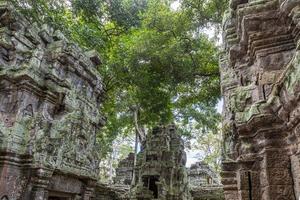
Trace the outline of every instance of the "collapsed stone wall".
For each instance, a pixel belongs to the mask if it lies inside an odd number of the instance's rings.
[[[102,80],[95,67],[100,64],[99,56],[93,51],[85,52],[77,46],[66,39],[61,32],[46,25],[41,26],[31,22],[21,15],[6,1],[0,1],[0,147],[0,198],[6,198],[10,200],[24,199],[37,200],[66,198],[90,200],[94,196],[93,192],[98,174],[99,158],[99,150],[96,138],[96,134],[104,123],[103,115],[99,111],[104,95]]]
[[[231,0],[229,9],[224,20],[224,53],[220,59],[222,92],[224,99],[224,113],[223,128],[224,142],[222,182],[224,186],[225,198],[229,200],[289,200],[300,199],[300,170],[299,165],[300,161],[299,130],[300,109],[299,105],[300,77],[300,53],[299,49],[300,39],[300,0]]]

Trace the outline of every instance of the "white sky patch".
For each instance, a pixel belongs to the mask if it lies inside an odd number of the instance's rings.
[[[71,7],[72,4],[70,0],[63,0],[63,1],[65,4],[66,5],[69,7]]]
[[[201,29],[204,34],[208,36],[209,39],[215,40],[217,45],[220,46],[222,43],[222,35],[221,33],[217,33],[216,30],[216,28],[212,26],[209,26],[209,27]]]
[[[180,7],[180,1],[178,0],[174,2],[171,4],[171,9],[175,11],[177,11]]]
[[[223,106],[224,102],[222,98],[218,103],[216,107],[217,111],[217,112],[221,114],[223,110]]]
[[[199,151],[187,151],[186,149],[187,157],[186,167],[189,167],[193,164],[199,161]]]

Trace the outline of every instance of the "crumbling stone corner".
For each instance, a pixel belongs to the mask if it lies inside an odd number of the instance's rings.
[[[220,60],[222,93],[224,98],[223,135],[224,139],[222,180],[226,200],[294,200],[300,198],[299,185],[299,125],[300,111],[299,107],[300,75],[299,38],[300,34],[300,0],[230,0],[230,6],[224,19],[223,31],[224,43],[224,51]]]
[[[60,198],[89,200],[93,197],[98,176],[99,158],[99,146],[96,140],[96,135],[104,122],[104,117],[99,111],[104,95],[102,79],[96,68],[100,61],[99,57],[93,52],[86,53],[76,45],[67,40],[59,30],[55,30],[46,25],[41,25],[28,21],[7,1],[0,1],[0,199],[19,200],[48,200]]]

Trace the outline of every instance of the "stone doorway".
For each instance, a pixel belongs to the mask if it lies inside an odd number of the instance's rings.
[[[148,176],[143,178],[144,187],[147,187],[151,192],[152,190],[154,199],[157,199],[158,197],[158,188],[156,182],[160,181],[159,180],[159,177],[157,176]]]
[[[54,192],[50,192],[49,195],[48,200],[73,200],[72,195],[64,193],[60,193],[60,192],[58,193]]]

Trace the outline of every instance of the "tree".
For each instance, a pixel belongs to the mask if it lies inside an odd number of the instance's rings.
[[[200,152],[198,156],[198,159],[205,162],[209,164],[215,172],[219,173],[221,170],[221,161],[222,141],[222,135],[218,134],[211,132],[206,132],[208,133],[204,134],[200,137],[199,136],[195,138],[197,140],[192,145],[192,149]],[[220,133],[220,128],[218,132],[219,133]]]
[[[211,111],[214,109],[208,109],[216,103],[219,96],[219,83],[218,58],[217,49],[212,42],[203,35],[199,34],[195,35],[193,31],[194,27],[188,12],[182,11],[178,12],[172,11],[168,4],[160,1],[153,1],[149,3],[147,12],[143,13],[141,27],[131,29],[130,33],[118,37],[115,42],[109,53],[110,58],[108,64],[111,68],[118,79],[121,80],[126,91],[125,99],[132,99],[130,107],[134,107],[139,114],[139,121],[142,126],[146,125],[150,127],[158,123],[168,123],[178,119],[189,111],[196,109],[193,113],[198,113]]]
[[[218,61],[218,50],[215,41],[209,39],[201,32],[202,28],[215,24],[219,26],[221,17],[226,6],[226,0],[182,0],[182,7],[175,11],[170,6],[173,1],[169,0],[69,0],[63,1],[57,0],[14,0],[15,4],[28,17],[40,23],[47,23],[61,30],[71,40],[79,44],[83,48],[96,49],[100,54],[104,63],[98,68],[104,79],[107,96],[105,103],[102,109],[107,118],[107,124],[98,136],[98,140],[101,144],[103,157],[112,150],[112,143],[118,135],[130,135],[135,134],[141,143],[147,131],[157,124],[165,124],[173,122],[181,125],[183,134],[190,135],[191,130],[184,128],[191,124],[197,124],[194,128],[200,133],[211,131],[215,133],[220,117],[214,108],[220,96]]]
[[[226,10],[228,7],[229,0],[182,0],[182,6],[189,12],[193,19],[193,22],[200,28],[202,27],[215,25],[216,26],[220,26],[222,21],[223,15]]]

